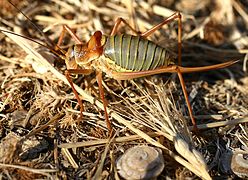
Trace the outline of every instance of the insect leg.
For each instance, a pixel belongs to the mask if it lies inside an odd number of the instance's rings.
[[[181,63],[181,56],[182,40],[182,25],[181,16],[180,12],[176,12],[164,20],[160,23],[156,25],[150,29],[145,32],[144,32],[140,34],[141,37],[145,37],[145,38],[152,34],[153,33],[157,30],[161,28],[163,25],[167,24],[176,19],[178,19],[178,64],[180,67]]]
[[[106,100],[104,96],[104,91],[102,83],[102,73],[101,71],[97,71],[96,74],[97,81],[99,88],[100,96],[103,102],[104,111],[106,123],[110,136],[112,132],[112,129],[111,122],[110,122],[107,110],[107,104]]]
[[[57,43],[57,47],[56,48],[60,46],[61,45],[65,35],[65,32],[67,32],[75,39],[77,44],[83,44],[82,42],[73,31],[69,26],[65,25],[63,25],[63,28],[58,41]]]
[[[176,68],[179,68],[181,73],[186,73],[199,72],[212,70],[224,68],[232,65],[238,62],[239,61],[230,61],[223,63],[219,64],[206,66],[202,67],[184,67],[175,65],[167,66],[166,66],[152,70],[139,71],[133,72],[117,72],[113,71],[107,72],[112,77],[117,80],[124,80],[131,79],[148,76],[157,74],[166,73],[177,73]]]
[[[182,50],[181,52],[182,46],[182,25],[181,16],[180,12],[176,12],[164,20],[160,23],[156,25],[150,29],[142,33],[140,33],[130,26],[124,19],[120,18],[117,19],[112,30],[110,35],[115,35],[117,33],[118,29],[119,26],[121,22],[122,22],[130,28],[133,32],[142,37],[145,38],[152,34],[153,33],[157,30],[161,28],[163,25],[167,24],[176,19],[178,19],[178,65],[181,65],[181,58]]]
[[[83,113],[82,115],[83,110],[84,110],[82,101],[81,101],[79,96],[73,84],[72,80],[70,76],[70,74],[81,74],[88,75],[92,73],[92,70],[90,69],[69,69],[65,71],[65,75],[72,88],[74,94],[79,104],[80,108],[80,119],[82,119]],[[102,84],[102,72],[97,72],[97,76],[96,76],[99,88],[100,95],[103,102],[105,117],[106,122],[108,130],[111,135],[112,132],[112,128],[111,123],[108,116],[107,109],[107,103],[104,96],[104,90]]]
[[[124,19],[119,17],[116,21],[112,30],[110,34],[110,36],[115,35],[117,33],[118,29],[118,27],[119,27],[121,22],[122,22],[127,26],[137,35],[141,34],[132,27],[131,26],[131,25],[127,23]]]
[[[185,99],[188,109],[192,124],[193,124],[194,128],[194,130],[197,130],[197,127],[196,122],[194,117],[193,112],[191,105],[189,101],[188,93],[187,92],[186,87],[182,74],[180,70],[180,68],[175,69],[177,70],[177,72],[180,82],[183,92]]]
[[[120,80],[137,78],[146,76],[156,74],[169,72],[171,73],[176,72],[178,75],[183,92],[186,102],[191,120],[193,125],[195,129],[197,129],[195,120],[194,118],[192,109],[190,104],[189,101],[185,83],[183,79],[182,73],[180,70],[180,66],[174,65],[173,66],[169,66],[160,68],[153,70],[142,71],[134,72],[125,72],[125,74],[117,72],[113,72],[112,74],[114,78]]]
[[[83,69],[69,69],[65,71],[65,74],[66,78],[68,81],[70,85],[77,100],[79,104],[80,108],[80,119],[82,119],[83,113],[82,115],[83,110],[84,110],[82,101],[81,101],[79,96],[73,84],[72,80],[70,76],[72,74],[82,74],[87,75],[91,73],[92,71],[93,70]]]
[[[193,125],[194,125],[194,129],[197,129],[191,106],[189,102],[188,95],[186,90],[186,86],[183,78],[182,73],[189,73],[196,72],[205,71],[223,68],[227,67],[234,64],[239,61],[229,61],[224,63],[213,65],[201,67],[183,67],[175,65],[167,66],[159,68],[152,70],[141,71],[133,72],[110,72],[110,73],[114,79],[119,80],[124,80],[131,79],[148,76],[151,75],[165,73],[177,73],[179,78],[180,82],[184,95],[188,109],[191,120]]]

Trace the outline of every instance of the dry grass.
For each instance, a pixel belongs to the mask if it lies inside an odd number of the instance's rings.
[[[105,94],[109,104],[108,109],[115,133],[112,138],[108,137],[107,129],[104,118],[103,106],[99,97],[98,88],[94,73],[89,76],[80,76],[74,79],[75,86],[84,102],[84,121],[78,122],[79,108],[70,87],[64,75],[65,65],[63,61],[38,44],[9,33],[0,33],[1,48],[0,53],[1,64],[0,75],[1,88],[0,93],[0,174],[6,179],[16,178],[21,179],[45,178],[50,179],[78,178],[89,179],[119,179],[115,166],[115,161],[127,148],[139,144],[146,144],[156,146],[163,150],[166,161],[166,167],[161,175],[160,179],[170,178],[175,179],[193,178],[197,176],[203,179],[235,177],[237,173],[229,173],[221,166],[224,152],[228,150],[234,153],[238,148],[247,154],[248,137],[247,133],[248,85],[246,66],[248,50],[248,39],[246,30],[248,26],[248,5],[246,1],[217,1],[213,2],[209,0],[191,2],[184,0],[177,1],[169,0],[162,1],[158,4],[152,1],[87,1],[53,0],[49,2],[37,1],[12,1],[56,44],[62,28],[62,23],[76,29],[78,35],[85,43],[95,30],[101,30],[104,34],[109,34],[117,17],[122,17],[138,30],[143,32],[170,15],[175,11],[181,11],[183,16],[183,66],[201,66],[220,63],[233,59],[240,59],[240,62],[225,70],[184,75],[194,113],[201,133],[196,135],[191,133],[190,121],[181,89],[176,76],[159,75],[127,81],[118,82],[108,77],[104,77]],[[0,2],[1,12],[0,27],[32,38],[40,42],[47,42],[44,38],[31,23],[6,0],[4,3]],[[176,56],[177,34],[177,23],[173,22],[155,33],[150,39],[168,49]],[[71,37],[67,36],[62,47],[66,50],[74,42]],[[131,33],[128,28],[122,26],[120,32]]]

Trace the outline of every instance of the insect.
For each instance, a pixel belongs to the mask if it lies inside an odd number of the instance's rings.
[[[71,78],[71,74],[82,74],[87,75],[95,71],[100,93],[104,108],[106,124],[110,133],[112,129],[107,110],[107,103],[104,96],[104,90],[102,84],[102,73],[104,72],[110,77],[117,80],[124,80],[137,78],[162,73],[177,73],[181,85],[192,123],[196,129],[196,124],[191,106],[188,97],[184,80],[182,74],[202,71],[206,71],[228,67],[237,61],[230,61],[220,64],[201,67],[181,67],[182,21],[180,12],[176,12],[161,22],[145,32],[141,33],[138,32],[127,23],[124,19],[120,18],[117,19],[109,36],[103,35],[100,31],[96,31],[85,45],[67,25],[63,25],[63,29],[56,46],[55,50],[48,46],[48,48],[57,54],[57,50],[59,50],[65,55],[61,57],[65,60],[67,68],[65,75],[72,88],[80,107],[80,116],[82,119],[82,112],[84,111],[83,104],[74,86]],[[176,64],[176,59],[164,48],[147,39],[148,35],[149,36],[164,25],[169,23],[174,20],[178,20],[178,64]],[[67,31],[75,40],[76,44],[72,46],[65,52],[60,49],[64,36]],[[122,23],[132,30],[136,35],[122,34],[118,34],[118,29],[121,23]],[[104,56],[107,58],[100,58],[100,56]]]
[[[196,129],[196,125],[191,106],[189,102],[188,96],[182,74],[192,72],[205,71],[227,67],[235,63],[237,61],[230,61],[225,63],[202,67],[181,67],[181,35],[182,31],[181,14],[176,12],[154,27],[143,33],[139,33],[128,24],[124,19],[120,18],[117,19],[109,36],[103,35],[100,31],[96,31],[87,43],[83,44],[77,36],[72,31],[69,27],[65,25],[61,36],[57,45],[59,46],[63,38],[64,32],[66,31],[76,40],[77,44],[73,46],[67,51],[65,60],[67,67],[66,76],[71,85],[82,111],[83,108],[82,103],[73,85],[70,75],[71,73],[78,74],[87,74],[91,72],[91,70],[95,70],[100,93],[104,106],[106,122],[109,130],[112,131],[111,123],[109,120],[107,112],[107,104],[104,98],[104,91],[102,85],[102,72],[105,72],[109,76],[117,80],[124,80],[137,78],[162,73],[177,73],[180,81],[187,105],[190,117],[193,125]],[[176,65],[175,60],[171,54],[164,48],[159,46],[153,42],[146,39],[146,38],[164,25],[178,18],[178,65]],[[121,34],[117,34],[119,26],[121,22],[131,29],[136,35]],[[98,60],[101,55],[106,56],[105,60]],[[82,69],[78,69],[79,65]]]

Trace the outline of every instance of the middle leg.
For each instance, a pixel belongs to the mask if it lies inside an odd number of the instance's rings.
[[[99,89],[100,96],[102,100],[104,109],[104,113],[107,127],[109,132],[110,137],[112,133],[112,126],[110,121],[109,118],[107,110],[107,102],[104,95],[104,91],[102,83],[102,73],[101,71],[97,71],[96,74],[97,81]]]

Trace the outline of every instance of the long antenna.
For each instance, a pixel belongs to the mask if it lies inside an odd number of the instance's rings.
[[[53,45],[51,46],[56,46],[54,44],[45,34],[35,23],[33,23],[31,19],[26,15],[15,5],[9,0],[7,1],[20,13],[30,22],[35,29],[39,31],[40,34],[44,37],[47,42],[49,42],[50,46]]]
[[[63,59],[65,59],[65,51],[58,47],[60,52],[63,54],[60,54],[52,48],[37,41],[29,37],[15,33],[11,31],[4,30],[0,28],[0,32],[3,32],[15,35],[21,37],[25,39],[27,39],[31,41],[36,43],[37,44],[48,49],[58,56]]]

